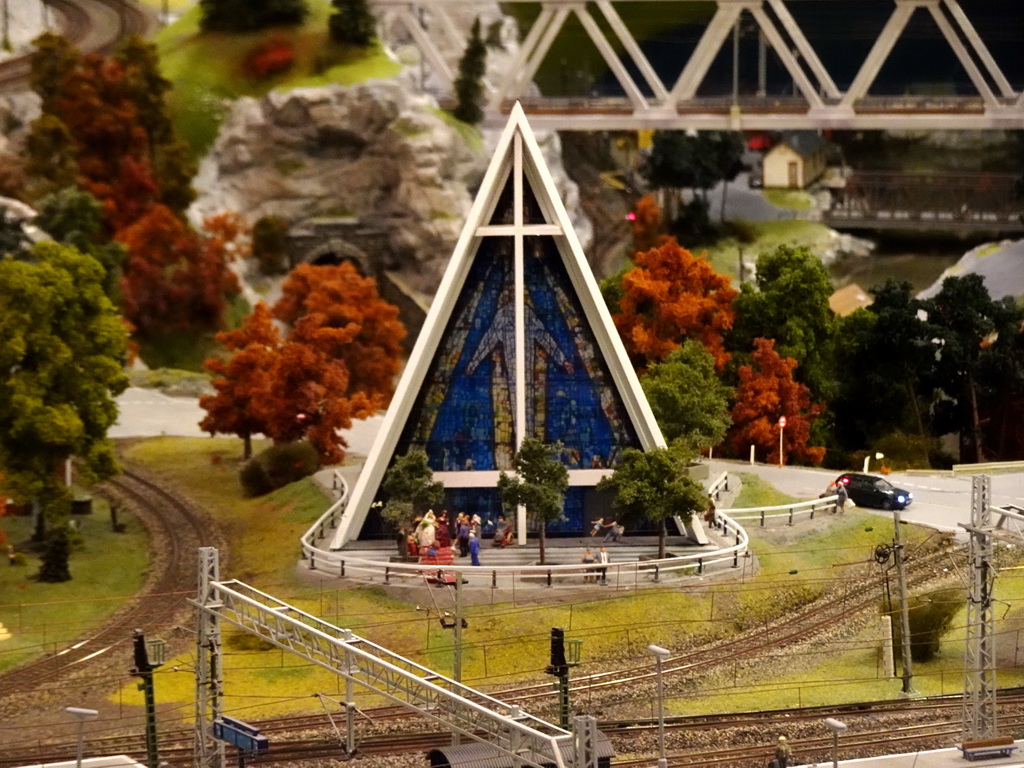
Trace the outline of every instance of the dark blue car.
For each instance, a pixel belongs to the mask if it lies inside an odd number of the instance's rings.
[[[859,506],[889,510],[906,508],[913,500],[913,493],[896,487],[884,478],[872,475],[855,473],[846,473],[837,478],[836,482],[844,485],[851,500]]]

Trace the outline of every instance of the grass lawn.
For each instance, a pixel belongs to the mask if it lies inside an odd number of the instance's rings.
[[[350,85],[376,78],[392,77],[402,68],[377,45],[367,51],[331,44],[327,37],[327,20],[332,7],[324,0],[312,0],[309,4],[311,12],[306,24],[296,27],[281,27],[244,34],[201,33],[199,29],[200,12],[198,6],[192,6],[173,23],[160,30],[155,37],[160,53],[163,73],[175,86],[169,97],[176,128],[196,156],[201,156],[213,142],[230,100],[243,96],[261,97],[272,90],[332,84]],[[268,43],[278,41],[291,44],[296,60],[287,72],[261,79],[253,79],[245,74],[244,63],[247,57]]]
[[[745,235],[742,241],[734,236],[726,238],[705,249],[694,249],[694,252],[705,251],[709,260],[717,272],[736,278],[738,274],[738,261],[741,248],[745,262],[754,262],[760,254],[773,250],[780,245],[806,246],[814,253],[822,253],[831,243],[834,237],[828,227],[816,222],[794,219],[782,221],[749,222],[743,224]]]
[[[777,207],[802,211],[811,209],[812,200],[810,195],[806,192],[802,190],[796,190],[771,188],[763,190],[763,196],[767,202]]]
[[[84,634],[114,612],[143,586],[148,568],[147,537],[140,523],[126,512],[119,513],[118,521],[126,525],[125,533],[115,533],[110,523],[109,508],[102,499],[93,498],[93,514],[73,516],[81,535],[81,544],[72,551],[70,562],[72,580],[64,583],[43,583],[33,579],[40,566],[39,555],[30,547],[31,517],[13,516],[0,517],[0,528],[24,559],[23,564],[11,567],[4,562],[0,572],[0,639],[0,672],[13,667],[28,659],[52,652],[72,639]]]

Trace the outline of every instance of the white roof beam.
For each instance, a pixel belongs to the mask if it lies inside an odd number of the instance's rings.
[[[444,87],[450,91],[454,89],[454,79],[452,71],[432,39],[422,27],[419,20],[413,14],[410,8],[404,8],[396,11],[397,17],[412,37],[419,48],[422,55],[426,57],[435,75],[441,80]]]
[[[551,22],[555,12],[551,7],[545,6],[527,33],[505,73],[491,97],[489,105],[489,111],[496,112],[500,109],[501,104],[506,98],[521,95],[521,89],[518,84],[525,69],[528,58],[537,45],[538,41]]]
[[[694,97],[712,62],[744,8],[738,5],[719,5],[713,17],[669,94],[667,106],[674,107],[678,101],[690,100]]]

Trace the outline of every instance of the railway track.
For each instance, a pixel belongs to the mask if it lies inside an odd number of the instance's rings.
[[[53,12],[57,30],[83,53],[96,52],[106,53],[114,49],[121,37],[133,34],[148,35],[156,28],[156,14],[129,0],[47,0],[47,5]],[[0,62],[0,92],[10,92],[27,89],[30,83],[31,53]]]
[[[133,629],[152,630],[179,623],[187,607],[185,600],[195,593],[196,551],[199,546],[223,546],[220,533],[211,519],[179,497],[162,489],[150,479],[135,471],[129,471],[104,483],[95,490],[133,513],[148,531],[153,552],[147,580],[140,594],[132,598],[94,633],[83,637],[57,653],[37,659],[0,675],[0,707],[20,692],[37,692],[58,688],[69,675],[79,673],[86,664],[98,665],[105,657],[125,648],[130,642]]]

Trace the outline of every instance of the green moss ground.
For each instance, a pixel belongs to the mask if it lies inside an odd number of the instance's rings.
[[[378,45],[366,51],[332,44],[327,37],[327,20],[332,7],[324,0],[312,0],[310,16],[306,23],[297,27],[281,27],[245,34],[200,33],[198,6],[192,6],[175,22],[160,30],[155,38],[160,51],[162,72],[175,86],[170,96],[170,104],[179,133],[198,157],[211,145],[226,111],[228,101],[243,96],[260,97],[272,90],[332,84],[350,85],[376,78],[393,77],[401,67],[389,58]],[[243,64],[247,56],[268,42],[277,40],[289,42],[295,52],[295,64],[288,72],[258,80],[246,77]]]
[[[73,551],[70,559],[71,581],[62,583],[43,583],[33,579],[40,566],[39,556],[31,547],[31,517],[11,516],[0,517],[0,528],[21,555],[22,564],[11,567],[4,556],[0,569],[0,622],[11,636],[0,640],[0,672],[30,659],[52,652],[72,639],[84,634],[113,613],[142,587],[148,568],[147,537],[140,523],[124,511],[119,514],[118,521],[127,525],[124,534],[112,531],[107,504],[98,498],[93,500],[93,514],[73,516],[79,527],[82,545]]]

